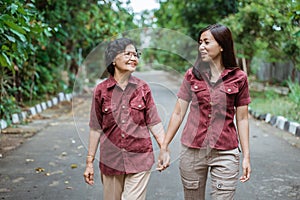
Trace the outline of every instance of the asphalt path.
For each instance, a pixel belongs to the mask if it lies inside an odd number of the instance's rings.
[[[42,130],[34,136],[28,139],[18,148],[0,159],[0,199],[24,200],[41,199],[68,199],[73,200],[102,199],[102,188],[97,161],[95,161],[96,183],[92,186],[88,186],[83,179],[83,174],[85,167],[85,157],[87,153],[89,109],[91,100],[91,94],[73,97],[74,106],[69,112],[58,117],[40,121],[36,121],[26,126],[43,126]],[[250,118],[250,140],[252,169],[251,180],[246,183],[238,183],[236,199],[241,200],[293,200],[300,199],[300,151],[292,141],[297,139],[288,133],[273,127],[263,122]],[[172,159],[170,168],[162,172],[156,171],[154,165],[148,187],[147,200],[183,200],[183,193],[178,166],[178,160],[180,149],[180,134],[182,125],[170,146]],[[160,71],[149,71],[147,72],[136,72],[135,75],[147,81],[151,88],[161,117],[166,128],[176,101],[176,94],[182,78],[174,73],[168,73]],[[155,143],[154,148],[156,157],[159,149]],[[207,187],[207,199],[209,199],[209,186],[208,182]]]

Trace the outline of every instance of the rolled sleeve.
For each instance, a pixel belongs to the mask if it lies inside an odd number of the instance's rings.
[[[93,96],[92,101],[90,112],[90,116],[89,127],[96,130],[98,129],[102,129],[101,122],[102,124],[102,116],[100,108],[101,108],[101,102],[99,100],[100,95],[101,97],[101,92],[97,87],[94,92]]]
[[[157,124],[161,122],[161,120],[158,114],[158,112],[153,98],[149,87],[145,96],[146,106],[146,112],[145,119],[147,126],[152,126]]]
[[[185,75],[184,78],[184,79],[177,94],[177,97],[186,101],[189,102],[191,101],[192,96],[190,88],[190,79],[189,81],[191,74],[191,70],[188,70]]]
[[[243,85],[242,83],[240,89],[239,87],[239,92],[236,98],[236,107],[247,105],[251,103],[251,100],[249,92],[248,81],[246,74],[244,74],[243,79]]]

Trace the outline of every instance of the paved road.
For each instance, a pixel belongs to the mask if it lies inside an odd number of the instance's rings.
[[[72,111],[57,118],[34,122],[30,126],[41,125],[45,128],[18,148],[0,159],[0,199],[21,199],[25,200],[40,199],[68,199],[73,200],[102,199],[102,187],[98,173],[96,177],[97,181],[94,186],[89,186],[84,183],[82,174],[85,166],[85,159],[88,134],[88,123],[90,99],[90,95],[74,97],[75,106]],[[253,174],[250,181],[244,184],[239,183],[236,198],[240,200],[290,200],[300,199],[300,150],[292,145],[284,139],[289,134],[262,122],[251,119],[250,124],[251,136],[250,137]],[[147,200],[183,200],[183,195],[178,168],[178,159],[180,148],[179,138],[181,134],[177,134],[171,146],[172,158],[172,165],[165,171],[161,173],[153,170],[148,189]],[[176,100],[176,93],[181,79],[176,76],[170,76],[166,73],[154,71],[145,73],[135,73],[140,77],[149,82],[164,123],[166,126]],[[155,145],[155,153],[158,154],[158,149]],[[96,162],[94,167],[98,170]]]

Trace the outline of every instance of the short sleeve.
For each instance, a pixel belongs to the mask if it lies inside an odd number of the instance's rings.
[[[153,98],[152,95],[151,91],[148,85],[147,84],[144,88],[145,94],[144,99],[145,97],[146,105],[145,121],[147,125],[148,126],[152,126],[157,124],[161,122],[161,120],[158,114],[158,112]]]
[[[178,98],[182,99],[188,102],[190,102],[192,97],[192,94],[190,88],[190,84],[191,86],[190,82],[191,72],[192,74],[191,70],[188,70],[185,75],[179,90],[177,94]]]
[[[235,103],[236,105],[236,107],[241,106],[242,106],[250,104],[251,100],[249,92],[249,89],[247,76],[244,72],[243,74],[243,79],[241,80],[244,80],[240,83],[239,92],[236,97]]]
[[[102,129],[102,125],[101,127],[102,122],[101,105],[101,91],[97,86],[95,90],[94,90],[91,107],[90,112],[90,117],[89,126],[90,128],[98,130],[98,129]]]

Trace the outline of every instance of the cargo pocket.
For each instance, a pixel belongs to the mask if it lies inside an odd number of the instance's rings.
[[[222,181],[218,181],[213,184],[212,193],[212,199],[221,200],[225,199],[228,200],[233,200],[234,198],[235,193],[236,189],[237,183],[236,181],[226,181],[220,180]]]
[[[182,183],[185,189],[192,190],[197,190],[199,188],[200,184],[200,183],[199,179],[196,179],[196,177],[194,173],[192,173],[185,171],[181,169],[180,170],[180,171]]]
[[[235,183],[232,181],[217,181],[215,187],[219,190],[228,190],[232,191],[230,190],[235,190],[236,188],[236,183]]]
[[[194,190],[198,189],[200,184],[199,180],[190,180],[184,177],[181,177],[182,183],[185,188],[190,190]]]

